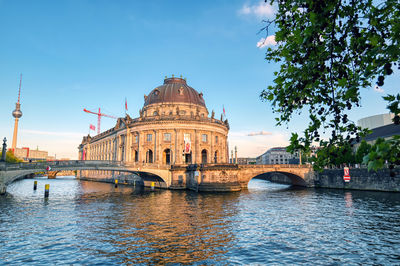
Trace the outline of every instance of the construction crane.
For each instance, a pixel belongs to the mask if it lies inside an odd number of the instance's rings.
[[[118,118],[116,117],[102,113],[101,112],[100,108],[99,107],[98,113],[90,111],[84,108],[83,111],[89,113],[94,114],[98,116],[97,131],[98,134],[100,134],[100,130],[101,118],[102,116],[111,118],[116,119]]]

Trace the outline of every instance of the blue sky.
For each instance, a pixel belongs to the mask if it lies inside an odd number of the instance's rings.
[[[273,72],[278,69],[276,65],[265,60],[266,47],[257,47],[257,43],[267,45],[274,45],[273,35],[260,43],[265,34],[256,34],[262,26],[262,19],[273,17],[273,8],[260,1],[229,1],[225,0],[203,1],[105,1],[98,0],[54,1],[34,1],[0,0],[0,86],[1,94],[0,117],[0,138],[6,137],[11,142],[14,120],[11,114],[17,99],[19,75],[23,73],[21,104],[22,116],[19,126],[18,147],[27,147],[48,150],[50,155],[57,154],[57,158],[77,158],[77,148],[83,136],[88,133],[89,124],[97,125],[97,117],[83,112],[83,108],[95,111],[100,107],[106,113],[116,116],[123,116],[124,100],[127,96],[129,115],[136,117],[144,102],[143,96],[162,83],[165,75],[184,75],[190,86],[203,93],[209,111],[214,110],[219,118],[224,104],[231,128],[229,138],[231,148],[237,144],[239,156],[258,156],[272,146],[286,145],[291,131],[302,131],[306,122],[304,114],[293,121],[288,127],[276,127],[270,104],[260,101],[259,93],[273,81]],[[385,82],[384,93],[371,89],[362,92],[362,107],[352,112],[350,118],[356,120],[371,115],[387,112],[381,95],[398,92],[398,71]],[[115,119],[102,118],[102,131],[115,126]],[[265,134],[252,134],[261,131]]]

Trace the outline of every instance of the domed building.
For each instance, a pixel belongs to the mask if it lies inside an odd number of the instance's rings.
[[[114,128],[112,128],[93,137],[89,136],[84,137],[79,149],[79,159],[88,160],[113,160],[122,161],[126,163],[141,164],[176,165],[224,163],[228,163],[228,145],[227,138],[229,127],[227,120],[215,119],[213,110],[210,116],[203,95],[188,85],[185,79],[172,76],[170,79],[166,77],[163,84],[153,89],[148,95],[144,95],[144,103],[143,108],[139,110],[139,117],[133,119],[128,115],[123,118],[119,118]]]

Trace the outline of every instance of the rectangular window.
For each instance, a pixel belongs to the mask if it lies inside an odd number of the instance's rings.
[[[171,134],[169,133],[164,133],[164,141],[169,142],[171,141]]]
[[[207,142],[207,134],[202,134],[202,142]]]
[[[137,142],[138,144],[138,137],[140,136],[136,135],[135,136],[134,140],[136,144]]]
[[[215,136],[215,142],[217,145],[218,141],[218,136]]]
[[[152,134],[147,134],[147,142],[152,142]]]

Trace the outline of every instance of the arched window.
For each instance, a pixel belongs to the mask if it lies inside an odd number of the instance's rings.
[[[201,159],[202,164],[206,164],[207,162],[207,150],[205,149],[203,149],[201,153],[201,155],[202,161]]]
[[[135,150],[134,155],[134,161],[137,162],[138,162],[138,152],[139,151]]]
[[[146,153],[146,163],[153,163],[153,153],[151,149],[149,149]]]

